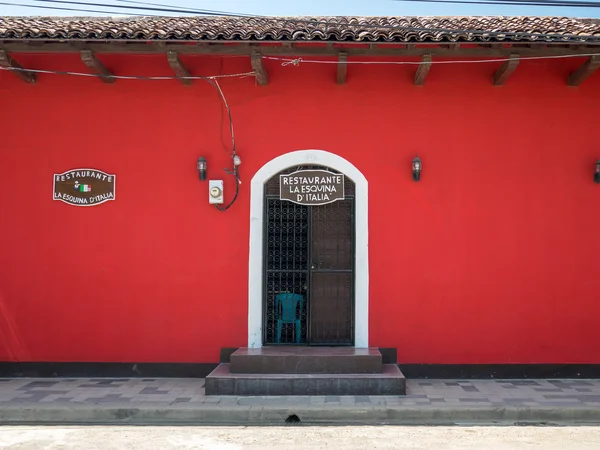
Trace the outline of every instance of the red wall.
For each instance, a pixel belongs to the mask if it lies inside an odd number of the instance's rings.
[[[424,87],[413,86],[414,66],[349,66],[347,85],[335,84],[336,65],[283,66],[267,61],[270,85],[257,88],[251,78],[222,80],[223,89],[232,107],[243,181],[238,202],[224,214],[207,205],[207,183],[199,182],[195,166],[198,155],[208,158],[209,178],[227,178],[220,169],[229,165],[227,127],[215,89],[200,80],[188,88],[175,81],[118,81],[112,86],[97,79],[39,74],[37,85],[27,85],[8,72],[0,72],[2,138],[0,172],[0,361],[110,361],[215,362],[220,348],[247,344],[247,297],[250,177],[264,164],[281,153],[314,147],[339,154],[357,166],[370,182],[370,341],[372,346],[397,347],[401,363],[600,363],[600,281],[599,186],[593,183],[593,166],[600,153],[597,132],[600,73],[592,76],[578,88],[567,88],[565,78],[582,60],[523,61],[504,87],[492,87],[491,76],[499,64],[434,65]],[[78,208],[52,200],[52,174],[85,166],[117,174],[117,200],[91,208]],[[101,59],[117,74],[172,75],[164,58],[151,56],[109,56]],[[183,59],[194,74],[236,73],[251,69],[247,58],[188,58]],[[56,70],[87,71],[77,56],[14,55],[24,66]],[[418,151],[425,168],[420,184],[411,180],[410,161]],[[227,180],[225,197],[230,198],[233,185]]]

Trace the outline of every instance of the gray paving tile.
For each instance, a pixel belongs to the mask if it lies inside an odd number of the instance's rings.
[[[26,384],[19,388],[17,389],[20,390],[25,390],[35,388],[50,387],[54,386],[59,383],[57,382],[59,381],[34,381]]]
[[[515,386],[538,386],[540,385],[538,381],[530,380],[512,380],[506,384],[511,384]]]
[[[544,397],[548,399],[575,399],[579,401],[596,402],[600,402],[600,395],[596,395],[592,394],[586,395],[578,394],[580,395],[555,395],[549,394],[551,395],[545,395]]]
[[[479,388],[478,390],[477,387],[476,387],[472,385],[461,385],[462,389],[467,392],[479,392]]]
[[[528,403],[533,401],[533,399],[529,398],[507,398],[509,399],[504,399],[504,402],[509,405],[516,405]]]
[[[70,403],[113,404],[133,405],[137,404],[180,405],[204,403],[218,405],[235,405],[249,407],[261,407],[267,405],[310,405],[320,406],[357,405],[361,407],[388,405],[434,405],[452,407],[475,405],[516,406],[542,405],[552,407],[578,405],[600,406],[600,380],[407,380],[407,396],[262,397],[253,398],[235,397],[205,397],[204,379],[133,379],[117,378],[111,379],[83,378],[79,379],[2,379],[0,386],[0,401],[3,406],[10,404],[56,404],[66,405]]]
[[[160,391],[158,387],[144,387],[140,392],[140,394],[162,395],[164,395],[168,393],[170,391],[166,390],[161,390]]]

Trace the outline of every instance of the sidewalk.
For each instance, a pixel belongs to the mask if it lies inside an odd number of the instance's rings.
[[[26,423],[97,424],[158,424],[281,425],[294,414],[304,424],[456,424],[479,423],[600,423],[600,380],[407,380],[407,396],[356,396],[256,397],[204,396],[204,379],[175,379],[171,378],[149,379],[34,379],[21,378],[17,379],[0,379],[0,424]]]

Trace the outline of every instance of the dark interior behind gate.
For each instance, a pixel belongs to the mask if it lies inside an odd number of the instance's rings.
[[[320,166],[304,166],[290,168],[271,178],[265,186],[264,273],[264,300],[263,337],[265,345],[354,345],[354,182],[345,178],[345,199],[321,206],[308,206],[296,204],[279,198],[279,175],[303,169],[322,169],[338,173],[328,168]]]

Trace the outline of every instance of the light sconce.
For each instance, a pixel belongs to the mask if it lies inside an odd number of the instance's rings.
[[[600,183],[600,161],[599,159],[596,163],[595,167],[594,180],[595,183]]]
[[[199,175],[201,181],[202,181],[206,180],[207,168],[207,163],[205,158],[204,157],[200,157],[197,162],[197,168]]]
[[[422,163],[421,159],[417,156],[413,159],[412,164],[412,168],[413,180],[417,182],[420,180],[421,173],[422,169]]]

